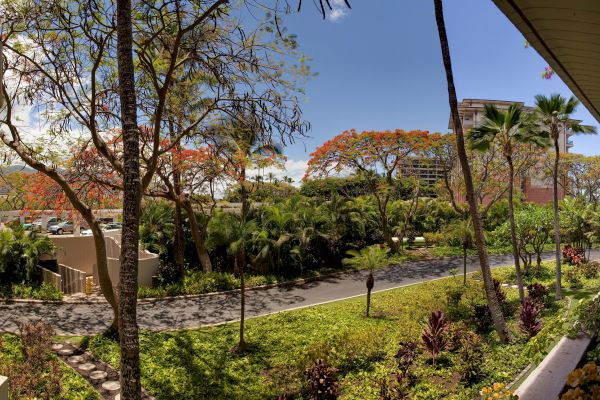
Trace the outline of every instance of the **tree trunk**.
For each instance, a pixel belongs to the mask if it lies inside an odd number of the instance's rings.
[[[507,342],[512,338],[505,322],[494,288],[487,251],[485,245],[483,231],[474,191],[471,172],[467,156],[462,126],[459,115],[453,76],[448,42],[443,14],[442,0],[434,0],[435,13],[443,60],[447,81],[450,110],[457,142],[457,151],[464,177],[467,197],[471,214],[476,243],[488,305],[497,332],[499,337],[502,342]]]
[[[466,285],[467,281],[467,247],[466,243],[463,243],[463,285]]]
[[[245,352],[247,347],[244,337],[245,321],[245,276],[244,272],[245,270],[243,262],[240,264],[237,260],[237,256],[235,263],[238,264],[240,272],[240,320],[239,341],[238,348],[239,352]]]
[[[245,317],[245,268],[246,262],[245,243],[243,239],[241,247],[237,250],[237,256],[235,264],[239,270],[240,280],[240,327],[238,348],[240,352],[244,352],[247,346],[244,339]],[[241,200],[242,206],[240,220],[241,228],[241,233],[244,234],[245,226],[249,210],[247,190],[246,189],[246,173],[245,168],[242,168],[241,173],[240,186]]]
[[[119,292],[120,374],[121,391],[120,396],[122,400],[141,400],[140,366],[139,361],[139,342],[137,320],[138,255],[139,241],[139,217],[141,197],[141,188],[139,164],[139,139],[137,119],[137,108],[135,90],[135,77],[132,53],[132,35],[131,0],[117,0],[117,57],[123,143],[123,158],[124,162],[123,181],[123,220],[120,262],[121,261]]]
[[[560,230],[559,215],[558,182],[560,151],[558,139],[558,134],[554,137],[555,159],[553,171],[553,200],[554,222],[555,259],[556,275],[555,273],[556,285],[555,289],[556,293],[556,299],[559,300],[562,298],[561,281],[561,255]]]
[[[181,211],[181,207],[179,203],[175,201],[175,227],[174,250],[174,261],[179,273],[179,276],[183,276],[185,257],[184,253],[185,249],[185,245],[183,229],[183,225]]]
[[[366,316],[369,317],[370,315],[371,293],[371,292],[374,286],[374,280],[373,271],[371,270],[368,277],[366,282],[367,292],[367,301]]]
[[[519,252],[517,241],[515,220],[514,213],[513,193],[514,189],[514,167],[512,157],[508,156],[506,157],[509,167],[509,177],[508,200],[509,221],[511,233],[511,241],[513,252],[518,290],[520,303],[524,303],[524,292],[523,283],[520,265]]]
[[[175,202],[175,223],[174,254],[174,260],[179,272],[179,276],[183,277],[185,258],[184,252],[185,250],[185,245],[181,207],[179,199],[181,195],[181,173],[177,167],[175,167],[173,173],[174,192],[177,199]],[[177,150],[180,151],[180,146],[177,144]]]
[[[182,205],[188,216],[188,219],[190,223],[190,229],[193,237],[197,255],[199,259],[203,269],[204,273],[213,272],[212,264],[205,242],[205,236],[206,226],[203,227],[201,232],[192,206],[188,201],[184,201]]]
[[[96,266],[100,287],[103,294],[111,306],[113,313],[113,321],[106,333],[110,335],[118,333],[118,301],[115,294],[117,288],[113,287],[108,270],[107,255],[105,237],[99,224],[90,211],[89,215],[84,215],[83,217],[91,229],[95,247],[96,259]]]

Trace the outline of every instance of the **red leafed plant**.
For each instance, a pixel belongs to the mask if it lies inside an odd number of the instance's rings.
[[[338,393],[338,384],[335,375],[337,373],[337,369],[329,366],[319,359],[313,366],[305,372],[309,382],[309,391],[313,399],[318,400],[333,400],[337,399]]]
[[[579,265],[585,262],[585,253],[583,249],[579,248],[572,247],[571,245],[566,245],[563,249],[562,253],[565,260],[571,265]]]
[[[520,308],[520,329],[530,337],[533,337],[542,329],[543,323],[539,317],[540,310],[536,302],[529,297],[527,297],[524,301]]]
[[[424,329],[422,335],[422,341],[425,348],[432,355],[432,364],[435,365],[438,355],[444,350],[445,350],[448,344],[446,333],[449,327],[450,323],[443,311],[437,310],[432,312],[431,316],[429,318],[428,323]]]

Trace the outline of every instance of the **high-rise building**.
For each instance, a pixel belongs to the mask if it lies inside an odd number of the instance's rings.
[[[492,104],[502,111],[507,110],[511,104],[519,104],[525,112],[534,112],[534,107],[525,106],[523,102],[477,99],[463,99],[463,101],[458,103],[459,114],[465,134],[470,129],[482,123],[484,118],[485,109],[485,105]],[[551,202],[553,197],[553,189],[552,180],[543,173],[543,168],[533,168],[524,176],[518,177],[517,181],[524,195],[526,201],[543,204]],[[574,143],[569,139],[571,132],[566,131],[562,131],[559,137],[560,152],[567,153]],[[559,199],[564,198],[564,190],[559,184]],[[450,117],[449,128],[453,129],[452,119]]]

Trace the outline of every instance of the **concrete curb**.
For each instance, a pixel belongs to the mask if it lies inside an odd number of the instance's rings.
[[[544,358],[518,387],[514,392],[522,400],[539,400],[554,399],[558,397],[566,385],[566,376],[577,367],[585,354],[596,334],[589,335],[584,333],[578,333],[574,339],[570,338],[565,335],[559,341]],[[572,305],[572,299],[568,297],[568,304],[564,316],[566,317]],[[600,294],[599,292],[593,299],[597,298]],[[518,382],[519,377],[512,382]],[[530,364],[527,369],[530,369]]]

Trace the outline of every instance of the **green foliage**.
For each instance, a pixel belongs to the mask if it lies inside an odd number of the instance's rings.
[[[600,327],[600,297],[596,297],[592,299],[581,303],[577,307],[574,313],[576,321],[573,327],[573,333],[582,332],[590,334],[597,331]]]
[[[363,196],[369,193],[366,187],[367,183],[365,179],[357,175],[353,175],[349,177],[329,177],[321,179],[312,179],[303,181],[300,191],[300,194],[307,197],[318,197],[328,200],[336,196],[353,197]]]
[[[553,232],[553,214],[550,208],[543,206],[528,204],[515,213],[515,230],[519,255],[523,263],[525,275],[529,274],[534,258],[538,271],[541,265],[541,257],[546,245],[549,241]],[[496,228],[493,235],[495,245],[509,245],[511,241],[510,225],[508,221]]]
[[[580,248],[586,250],[590,248],[594,242],[600,239],[600,218],[591,203],[587,203],[582,197],[575,198],[565,198],[560,205],[560,218],[562,239],[576,248]]]
[[[10,377],[10,400],[18,400],[26,398],[47,398],[51,400],[99,400],[99,396],[78,373],[57,360],[55,356],[51,355],[49,349],[49,336],[38,328],[32,329],[28,328],[28,334],[21,340],[18,336],[9,334],[0,335],[0,374]]]
[[[63,293],[52,285],[48,283],[43,282],[39,284],[30,285],[26,284],[14,284],[10,287],[0,288],[0,298],[34,299],[41,300],[60,301],[63,297]]]
[[[346,258],[342,261],[346,265],[354,266],[359,269],[364,269],[373,270],[389,264],[389,249],[377,245],[373,245],[359,251],[355,250],[350,250],[346,253],[352,257]]]
[[[51,240],[47,237],[43,236],[39,236],[34,232],[25,232],[22,228],[13,230],[7,229],[0,231],[0,286],[8,286],[12,284],[26,284],[37,283],[39,272],[37,268],[38,263],[41,256],[47,254],[53,254],[55,249]]]
[[[445,291],[457,285],[454,279],[450,278],[374,294],[373,318],[364,318],[364,297],[247,320],[246,336],[251,350],[243,355],[233,351],[237,342],[238,324],[167,333],[141,331],[140,338],[142,370],[142,385],[160,400],[176,398],[183,400],[200,398],[229,399],[256,399],[273,398],[284,393],[297,398],[306,398],[305,369],[320,357],[339,370],[340,393],[345,397],[372,400],[380,399],[381,381],[397,379],[390,374],[398,372],[395,357],[399,342],[418,341],[430,309],[446,309]],[[417,380],[409,388],[409,398],[462,400],[477,397],[481,387],[509,381],[538,354],[543,355],[563,329],[562,324],[556,325],[556,316],[562,313],[562,302],[543,310],[545,327],[526,344],[522,341],[502,345],[493,332],[481,336],[482,358],[476,383],[468,383],[466,379],[468,355],[462,356],[459,349],[445,352],[448,362],[440,360],[434,368],[420,355],[416,356],[412,369]],[[91,339],[90,348],[95,355],[117,367],[119,358],[118,343],[102,337]],[[468,278],[468,289],[460,302],[480,304],[484,299],[481,282]],[[508,276],[515,268],[498,268],[493,271],[499,276]],[[516,299],[516,290],[507,289],[508,300]],[[515,319],[508,319],[511,325],[516,326]]]
[[[254,185],[252,189],[248,194],[249,199],[254,202],[274,202],[281,201],[294,196],[300,191],[294,186],[285,182],[273,182],[261,182],[260,184]],[[224,201],[231,202],[241,202],[241,190],[239,185],[228,190],[223,199]]]

